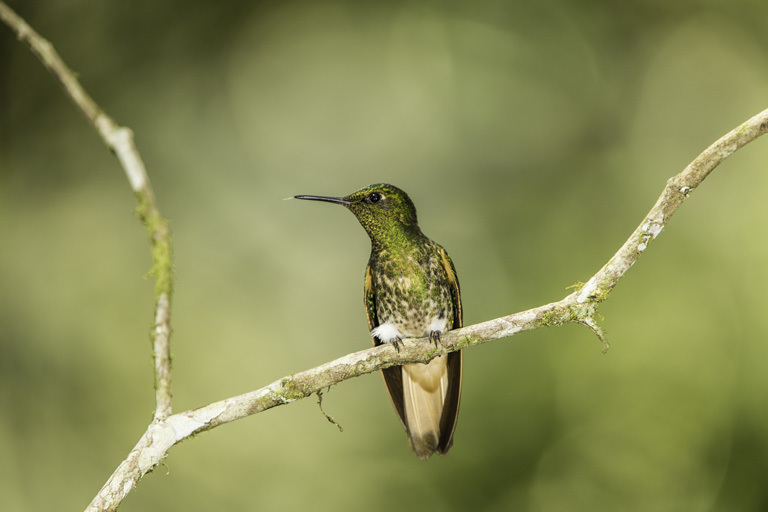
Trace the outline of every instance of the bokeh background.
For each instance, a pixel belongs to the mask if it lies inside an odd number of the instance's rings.
[[[653,204],[666,182],[712,141],[768,105],[768,3],[762,0],[601,1],[222,1],[14,0],[9,3],[55,45],[90,93],[118,122],[132,127],[175,240],[177,281],[173,321],[174,409],[180,411],[261,387],[274,380],[369,345],[361,295],[369,242],[351,214],[331,205],[282,200],[297,193],[343,195],[371,183],[391,182],[407,190],[418,206],[422,229],[449,250],[460,273],[467,325],[560,299],[570,284],[588,278],[609,258]],[[325,396],[324,409],[345,427],[340,433],[309,399],[216,429],[172,449],[168,458],[127,497],[122,511],[287,510],[768,511],[768,374],[766,138],[738,151],[698,189],[600,310],[613,348],[605,356],[593,334],[577,326],[543,329],[467,351],[464,396],[454,448],[448,457],[421,462],[410,453],[378,374],[334,386]],[[122,169],[38,61],[4,26],[0,28],[0,511],[82,510],[137,440],[154,412],[149,335],[153,303],[149,251],[144,231],[132,214],[135,202]]]

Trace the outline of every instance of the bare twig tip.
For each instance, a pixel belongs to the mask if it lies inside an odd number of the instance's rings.
[[[343,432],[343,427],[332,417],[325,412],[322,405],[323,393],[320,389],[316,392],[318,399],[317,403],[321,412],[329,422],[336,426],[340,432]]]

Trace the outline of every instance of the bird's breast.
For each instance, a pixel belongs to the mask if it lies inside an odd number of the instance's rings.
[[[375,272],[374,277],[376,292],[376,311],[379,324],[372,334],[383,341],[389,341],[395,338],[422,337],[433,331],[444,332],[453,324],[453,311],[451,293],[444,272],[439,272],[440,268],[437,261],[433,263],[430,258],[426,264],[406,266],[398,272]]]

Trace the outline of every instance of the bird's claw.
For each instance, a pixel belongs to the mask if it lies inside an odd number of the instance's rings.
[[[429,336],[429,340],[434,343],[435,346],[437,347],[440,341],[440,331],[432,330],[434,331],[430,331]]]
[[[395,338],[390,341],[398,353],[400,352],[400,346],[404,344],[403,343],[402,338],[398,336],[398,337]]]

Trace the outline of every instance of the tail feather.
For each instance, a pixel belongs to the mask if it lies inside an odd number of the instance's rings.
[[[402,377],[404,401],[405,422],[412,450],[420,459],[426,459],[439,449],[441,434],[440,424],[449,383],[446,356],[441,356],[426,364],[417,363],[402,366]]]

